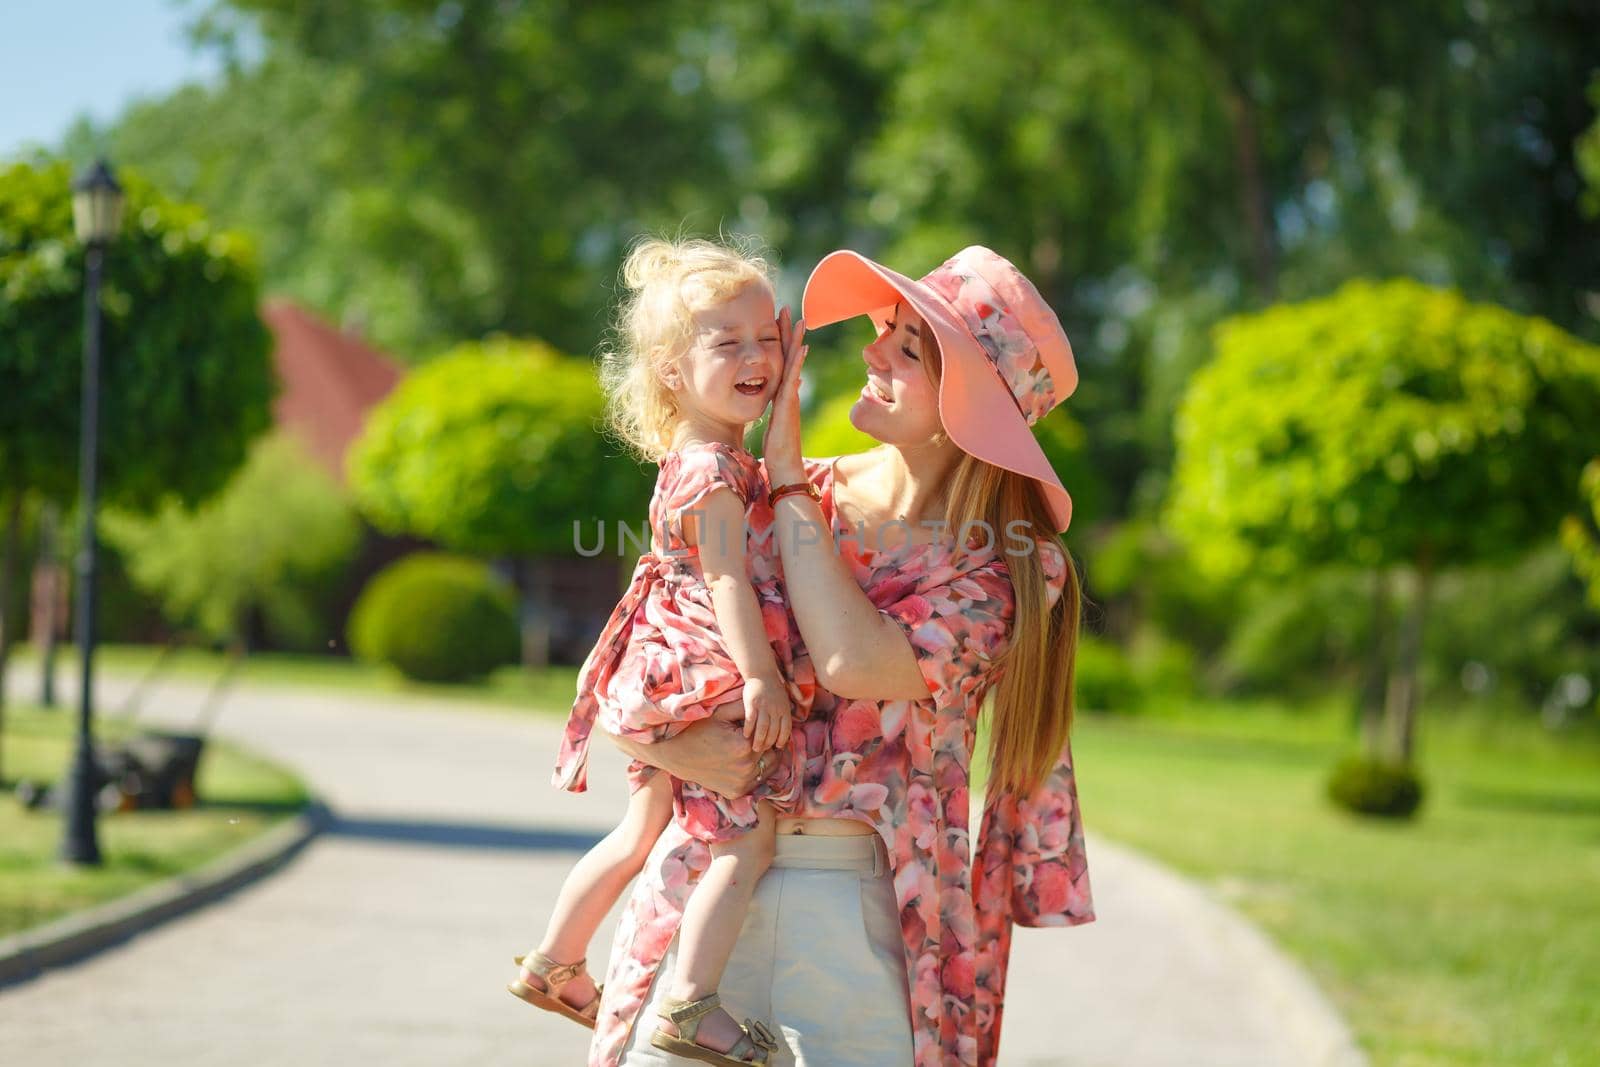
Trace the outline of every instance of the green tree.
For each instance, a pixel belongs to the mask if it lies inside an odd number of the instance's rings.
[[[137,511],[154,507],[170,494],[193,504],[220,488],[243,461],[249,441],[268,426],[275,385],[269,358],[270,336],[256,314],[257,292],[253,262],[243,237],[215,230],[198,208],[166,199],[136,173],[122,174],[127,197],[122,230],[108,252],[104,287],[99,462],[100,495],[105,504]],[[23,492],[68,503],[77,491],[82,378],[83,253],[73,233],[68,167],[62,162],[0,166],[0,383],[0,499],[14,524]],[[0,644],[0,681],[13,627],[5,626]],[[0,589],[0,603],[9,603],[10,590]],[[6,541],[15,551],[15,528]]]
[[[1571,557],[1574,569],[1587,586],[1589,601],[1596,609],[1600,609],[1600,456],[1585,466],[1581,481],[1579,511],[1563,518],[1560,530],[1561,543]]]
[[[233,58],[221,82],[134,105],[105,131],[83,124],[68,138],[71,150],[86,158],[95,147],[140,165],[226,221],[259,236],[266,282],[336,319],[358,321],[374,339],[414,361],[458,338],[498,332],[546,337],[569,351],[591,348],[625,244],[643,230],[759,232],[801,268],[848,239],[847,203],[860,192],[852,159],[882,122],[881,96],[906,48],[915,11],[895,5],[616,3],[414,3],[388,0],[321,9],[283,0],[235,0],[213,5],[194,25],[200,44]],[[250,59],[236,39],[250,37]]]
[[[1596,74],[1589,84],[1588,95],[1592,108],[1597,114],[1595,119],[1579,140],[1576,151],[1580,170],[1586,183],[1586,190],[1583,202],[1586,215],[1591,219],[1600,217],[1600,74]]]
[[[269,633],[280,642],[305,649],[319,646],[327,592],[340,569],[350,561],[359,543],[360,525],[343,494],[296,439],[281,432],[258,438],[247,462],[224,489],[191,510],[172,500],[148,517],[111,511],[103,519],[106,537],[121,553],[136,585],[160,599],[168,619],[179,625],[194,625],[211,639],[239,645],[246,654],[250,615],[259,615]]]
[[[523,627],[529,661],[543,662],[549,593],[543,586],[544,565],[525,567],[526,558],[574,559],[580,527],[591,532],[597,522],[610,533],[618,521],[635,525],[646,509],[653,474],[628,458],[602,432],[603,400],[591,365],[535,342],[493,338],[459,346],[411,373],[371,415],[347,462],[357,505],[379,529],[423,537],[463,553],[512,557],[524,606]]]
[[[1432,581],[1441,568],[1505,560],[1551,534],[1572,502],[1582,466],[1594,455],[1593,427],[1600,424],[1600,351],[1549,324],[1408,281],[1355,282],[1324,299],[1229,319],[1215,331],[1216,359],[1195,376],[1179,410],[1178,453],[1167,520],[1205,571],[1224,578],[1250,571],[1270,576],[1334,563],[1409,571],[1413,590],[1384,691],[1385,715],[1397,757],[1410,760],[1416,703],[1416,666]]]
[[[1084,422],[1095,463],[1117,490],[1116,515],[1158,498],[1170,459],[1170,418],[1188,375],[1206,359],[1205,328],[1223,316],[1278,298],[1305,299],[1363,273],[1407,275],[1460,285],[1475,296],[1545,313],[1570,329],[1595,334],[1598,324],[1572,297],[1600,286],[1593,231],[1577,214],[1572,139],[1590,119],[1571,88],[1589,75],[1593,53],[1576,42],[1600,38],[1600,9],[1589,6],[1429,2],[1401,5],[1280,5],[1268,13],[1247,0],[1055,3],[1050,0],[976,0],[924,6],[915,41],[886,91],[884,126],[855,164],[863,193],[850,214],[905,270],[922,271],[967,242],[987,243],[1014,258],[1061,314],[1086,370],[1072,409]]]
[[[67,152],[81,159],[98,152],[136,164],[164,189],[204,206],[211,217],[249,233],[258,246],[262,279],[269,289],[359,329],[378,344],[407,357],[481,330],[490,313],[491,268],[462,212],[371,161],[348,132],[355,119],[360,73],[303,57],[287,47],[275,47],[257,65],[235,68],[216,84],[184,86],[166,97],[137,101],[105,132],[81,123],[67,137]]]
[[[311,239],[298,264],[337,270],[342,276],[289,275],[302,294],[339,303],[331,313],[357,312],[383,341],[416,358],[455,338],[496,332],[545,337],[566,350],[590,349],[624,243],[643,228],[674,228],[693,215],[700,229],[715,229],[731,212],[709,89],[683,68],[675,34],[701,18],[694,5],[461,0],[449,3],[372,0],[358,4],[309,5],[293,0],[233,0],[212,6],[195,28],[200,39],[226,49],[235,35],[249,34],[268,57],[258,69],[244,62],[210,99],[229,122],[198,155],[258,194],[249,209],[264,223],[298,212],[305,224],[282,230],[281,241]],[[239,150],[268,138],[269,174],[241,174]],[[140,139],[181,171],[191,150],[185,143],[162,150],[148,134]],[[310,172],[278,193],[267,182],[296,164]],[[306,138],[295,122],[310,116],[311,152],[293,147]],[[195,181],[221,200],[223,185],[198,172]],[[151,124],[170,129],[184,123],[176,108]],[[265,113],[257,111],[256,84],[268,87]],[[394,309],[403,313],[392,329],[384,317]],[[210,115],[213,103],[199,101],[196,112]],[[415,297],[424,308],[404,313]]]
[[[830,248],[852,244],[917,274],[967,242],[990,244],[1018,261],[1062,314],[1086,370],[1073,406],[1118,516],[1161,499],[1171,458],[1171,416],[1188,375],[1205,360],[1208,324],[1274,297],[1307,298],[1360,273],[1416,275],[1595,334],[1600,322],[1573,299],[1600,286],[1590,227],[1578,215],[1574,138],[1594,117],[1571,85],[1589,78],[1592,59],[1579,43],[1600,36],[1600,8],[1499,1],[1280,7],[1267,16],[1247,0],[1059,4],[1041,0],[900,3],[610,3],[374,0],[334,7],[283,0],[223,0],[198,19],[197,38],[227,52],[236,35],[258,41],[263,60],[238,58],[224,83],[134,108],[109,134],[119,158],[137,159],[221,218],[261,235],[267,281],[414,359],[455,339],[497,331],[547,338],[569,352],[592,348],[623,244],[644,228],[759,231],[801,270]]]

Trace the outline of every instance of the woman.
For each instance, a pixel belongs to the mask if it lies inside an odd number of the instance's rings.
[[[1011,925],[1076,925],[1094,919],[1071,758],[1071,684],[1080,602],[1076,573],[1054,535],[1068,526],[1072,502],[1028,429],[1077,385],[1070,346],[1053,313],[1020,271],[988,249],[973,246],[916,282],[851,252],[834,252],[815,268],[803,298],[804,319],[819,326],[867,313],[881,331],[864,352],[868,381],[850,419],[882,445],[862,455],[813,462],[800,459],[798,384],[806,348],[783,312],[785,368],[763,449],[772,495],[770,534],[778,540],[789,600],[820,682],[813,710],[796,728],[806,739],[806,795],[795,815],[781,820],[773,869],[761,880],[725,979],[725,1005],[736,1018],[772,1019],[772,1063],[991,1065],[997,1053]],[[709,857],[704,847],[670,826],[653,851],[619,926],[590,1060],[591,1065],[679,1063],[648,1043],[674,953],[678,912]],[[653,746],[614,737],[627,753],[721,794],[743,795],[763,770],[737,728],[708,720]],[[969,831],[970,768],[979,704],[994,691],[990,781],[974,861]]]

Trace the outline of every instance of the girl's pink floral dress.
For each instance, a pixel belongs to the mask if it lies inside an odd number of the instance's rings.
[[[1004,549],[960,548],[947,542],[907,547],[860,545],[835,517],[832,493],[833,461],[805,461],[856,581],[878,608],[906,629],[930,691],[926,699],[876,702],[842,699],[822,689],[794,733],[803,743],[803,789],[793,815],[864,820],[884,838],[893,861],[910,991],[915,1065],[989,1067],[997,1056],[1012,926],[1072,926],[1094,920],[1070,742],[1042,788],[1024,798],[1009,794],[988,798],[974,849],[969,822],[970,765],[980,702],[1002,673],[992,662],[1005,646],[1014,607]],[[672,826],[662,835],[636,884],[618,927],[589,1061],[591,1067],[615,1067],[681,916],[683,905],[711,858],[705,845]],[[1052,602],[1062,594],[1067,561],[1054,540],[1040,543]]]
[[[710,716],[720,704],[742,700],[744,680],[726,648],[696,550],[683,539],[684,518],[715,488],[728,487],[745,503],[747,530],[768,530],[773,518],[759,461],[742,449],[710,443],[692,445],[663,456],[650,508],[651,548],[641,556],[627,589],[582,668],[554,776],[554,785],[576,792],[585,790],[588,750],[594,726],[650,743],[680,732],[689,723]],[[769,799],[782,810],[793,808],[801,781],[800,742],[796,733],[786,749],[774,751],[773,767],[751,795],[730,800],[694,784],[673,780],[675,821],[693,839],[706,842],[727,841],[757,824],[756,800]],[[815,674],[801,645],[784,595],[775,541],[751,537],[746,540],[746,562],[768,636],[797,715],[807,715],[815,692]],[[637,760],[628,767],[630,787],[635,790],[657,770]]]

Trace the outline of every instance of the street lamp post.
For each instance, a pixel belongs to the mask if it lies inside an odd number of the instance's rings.
[[[86,249],[85,331],[80,449],[82,533],[77,563],[78,585],[76,624],[81,666],[79,731],[65,799],[65,834],[60,858],[78,865],[100,865],[101,857],[96,835],[96,795],[101,785],[92,747],[92,669],[94,652],[97,477],[101,328],[100,289],[104,250],[119,228],[123,193],[106,161],[99,160],[72,183],[75,231]]]

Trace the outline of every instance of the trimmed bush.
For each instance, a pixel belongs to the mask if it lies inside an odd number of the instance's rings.
[[[460,682],[481,677],[495,668],[518,661],[519,641],[513,594],[481,561],[438,553],[417,553],[402,559],[373,578],[364,589],[351,614],[347,637],[352,651],[360,659],[392,666],[409,679],[433,682]]]
[[[1169,637],[1155,627],[1141,627],[1135,634],[1126,652],[1128,666],[1133,682],[1141,693],[1174,696],[1187,696],[1194,693],[1196,686],[1196,653],[1186,642]]]
[[[1394,818],[1409,818],[1418,810],[1423,798],[1423,784],[1410,767],[1373,760],[1364,756],[1351,756],[1337,765],[1329,778],[1327,790],[1330,799],[1343,808],[1359,813]]]
[[[375,527],[389,534],[409,534],[458,552],[482,556],[575,556],[575,524],[591,531],[596,523],[635,522],[647,511],[656,470],[625,456],[602,430],[603,398],[590,361],[563,355],[538,342],[497,336],[459,346],[411,372],[371,413],[346,462],[356,505]]]
[[[1080,710],[1109,713],[1124,713],[1135,710],[1140,702],[1140,690],[1125,654],[1116,644],[1082,634],[1079,641],[1074,675],[1075,705]]]

